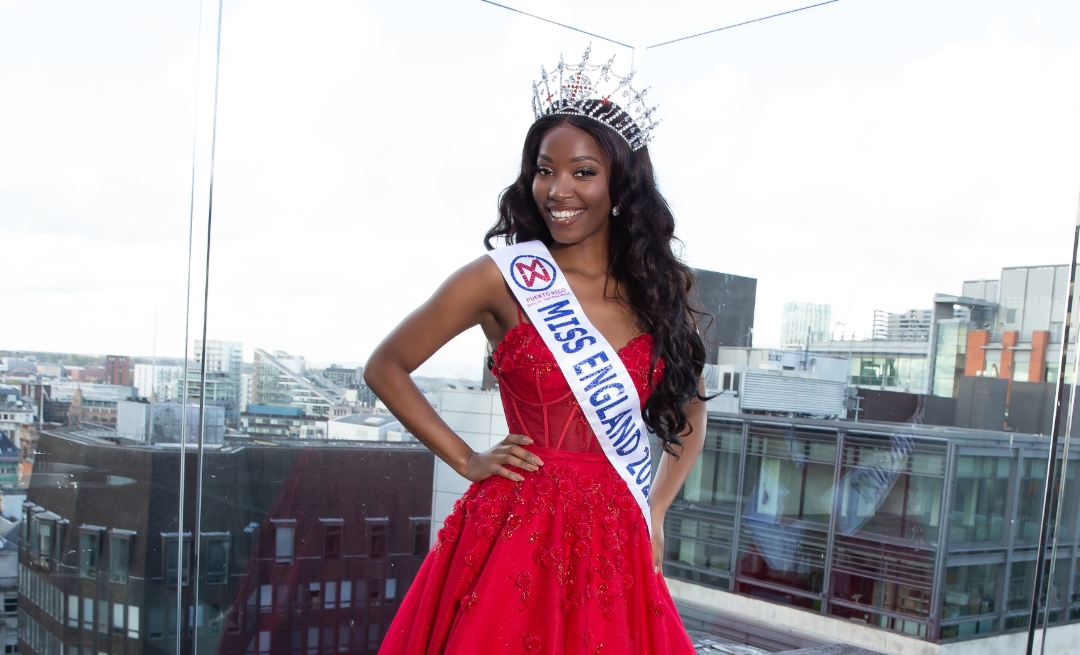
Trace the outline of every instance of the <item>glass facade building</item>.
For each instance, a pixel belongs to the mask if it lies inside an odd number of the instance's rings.
[[[1034,569],[1048,437],[952,428],[927,428],[903,424],[834,422],[712,414],[709,421],[705,451],[666,519],[665,575],[676,579],[841,618],[935,642],[975,638],[1026,627]],[[1075,473],[1068,473],[1049,618],[1052,625],[1080,620],[1080,560],[1076,560],[1078,502]]]

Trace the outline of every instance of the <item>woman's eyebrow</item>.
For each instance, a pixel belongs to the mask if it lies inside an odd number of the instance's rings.
[[[598,159],[594,157],[587,155],[582,155],[570,159],[570,163],[576,163],[582,161],[592,161],[602,165],[602,162]],[[542,153],[538,155],[538,159],[549,162],[555,161],[550,157]]]

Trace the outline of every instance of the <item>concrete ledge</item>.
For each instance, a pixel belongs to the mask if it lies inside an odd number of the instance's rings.
[[[677,603],[682,601],[707,608],[741,621],[770,626],[771,631],[794,641],[800,639],[811,642],[810,647],[819,644],[854,646],[891,655],[942,655],[941,647],[937,644],[850,621],[705,587],[676,579],[666,579],[669,589]]]

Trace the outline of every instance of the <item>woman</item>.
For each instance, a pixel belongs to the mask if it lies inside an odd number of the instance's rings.
[[[655,184],[646,143],[653,125],[648,107],[634,119],[589,81],[587,73],[614,84],[630,106],[643,98],[606,67],[587,65],[588,51],[582,65],[556,68],[558,88],[551,92],[547,73],[534,89],[537,119],[525,138],[519,179],[500,196],[498,221],[484,239],[502,237],[508,244],[543,241],[589,321],[616,350],[640,397],[643,421],[662,442],[664,451],[646,505],[635,502],[627,483],[613,467],[551,351],[512,293],[498,266],[485,255],[453,274],[425,304],[403,321],[373,353],[364,372],[367,383],[418,439],[473,484],[456,505],[402,603],[379,652],[385,654],[533,653],[690,654],[694,652],[661,576],[664,515],[691,470],[704,442],[705,418],[701,381],[705,352],[688,299],[692,274],[671,252],[675,220]],[[446,426],[408,375],[456,335],[478,324],[495,347],[490,363],[498,380],[511,434],[489,451],[478,453]]]

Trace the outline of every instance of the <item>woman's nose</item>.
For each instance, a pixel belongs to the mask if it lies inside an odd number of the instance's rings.
[[[571,186],[571,181],[556,177],[552,182],[548,195],[549,198],[559,200],[568,199],[574,195]]]

